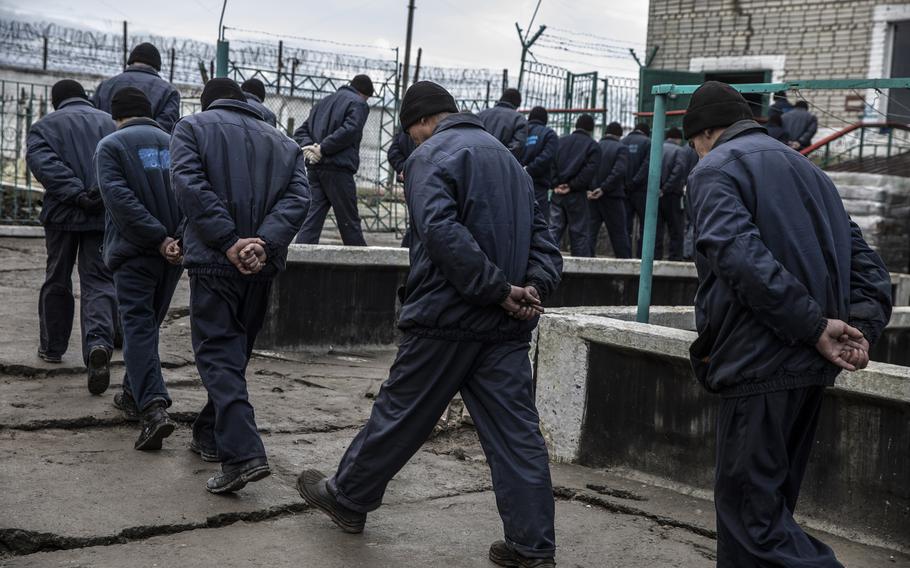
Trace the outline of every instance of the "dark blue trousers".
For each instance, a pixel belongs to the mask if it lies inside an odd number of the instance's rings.
[[[636,257],[641,259],[642,253],[642,249],[643,233],[647,195],[646,189],[630,192],[628,196],[628,201],[630,208],[628,212],[628,228],[630,235],[631,242],[636,242]],[[637,218],[639,222],[637,236],[633,234],[634,220]]]
[[[46,266],[46,278],[39,295],[40,350],[50,355],[63,355],[67,350],[73,324],[75,304],[72,282],[72,271],[77,262],[80,285],[80,314],[82,341],[83,361],[87,363],[87,356],[91,348],[100,345],[112,350],[116,302],[112,274],[103,262],[101,252],[104,232],[82,232],[45,229],[47,257]]]
[[[813,444],[825,387],[810,387],[743,397],[722,399],[718,415],[715,496],[718,540],[717,549],[717,567],[722,568],[756,568],[792,566],[819,568],[842,568],[830,548],[802,530],[793,518],[802,481]]]
[[[683,195],[679,193],[670,193],[662,195],[659,199],[659,211],[655,245],[655,260],[663,259],[663,251],[664,235],[668,236],[668,260],[675,261],[683,261],[683,250],[685,234],[685,213],[683,207]]]
[[[127,260],[114,271],[114,281],[123,333],[123,353],[126,370],[123,383],[123,390],[131,394],[141,412],[155,402],[162,402],[170,407],[171,401],[162,376],[159,354],[159,328],[167,314],[176,287],[182,273],[182,267],[172,265],[160,257],[143,256]]]
[[[617,258],[631,258],[631,247],[627,225],[626,197],[611,197],[603,196],[598,199],[589,201],[590,226],[589,230],[590,246],[590,257],[596,256],[596,246],[601,225],[606,225],[614,253]]]
[[[579,191],[562,195],[554,194],[550,207],[550,232],[559,247],[564,233],[568,229],[569,234],[571,255],[577,257],[590,257],[589,212],[588,200],[585,192]]]
[[[311,197],[310,207],[305,221],[295,241],[301,244],[318,244],[328,210],[332,209],[344,246],[366,246],[362,231],[357,203],[356,186],[353,173],[348,171],[320,168],[309,168],[308,175]]]
[[[458,342],[405,335],[391,370],[374,403],[370,419],[350,445],[329,485],[341,503],[356,511],[369,512],[380,506],[387,484],[425,442],[451,399],[459,391],[474,422],[491,471],[498,509],[504,525],[505,538],[519,553],[531,557],[551,557],[555,551],[554,504],[546,447],[539,429],[539,420],[535,405],[527,341],[511,341],[498,343]]]
[[[534,185],[535,199],[540,210],[545,219],[549,222],[551,213],[550,211],[549,188],[545,185],[540,185],[535,183]]]
[[[197,369],[208,394],[208,400],[193,425],[193,436],[205,446],[217,448],[224,464],[234,464],[265,456],[265,450],[256,426],[253,408],[249,401],[245,373],[256,337],[262,326],[268,307],[268,298],[271,280],[252,280],[203,275],[190,275],[191,303],[191,335]]]

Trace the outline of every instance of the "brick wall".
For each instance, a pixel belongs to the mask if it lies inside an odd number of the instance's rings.
[[[653,63],[654,68],[689,70],[693,58],[785,55],[782,72],[775,73],[775,79],[790,80],[866,78],[872,49],[873,9],[879,5],[908,3],[884,0],[651,0],[648,30],[648,48],[657,44],[660,48]],[[857,120],[857,113],[844,111],[846,96],[854,93],[846,91],[810,91],[803,94],[810,101],[834,117],[815,109],[821,126],[836,127]],[[791,102],[796,98],[791,92]]]

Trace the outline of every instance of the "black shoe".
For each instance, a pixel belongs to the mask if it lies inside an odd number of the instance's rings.
[[[90,349],[88,360],[88,389],[91,394],[100,395],[106,391],[110,383],[110,352],[105,346],[97,345]]]
[[[189,449],[200,457],[204,462],[221,462],[221,458],[216,449],[208,447],[200,442],[194,437],[190,442]]]
[[[135,450],[161,450],[163,439],[169,436],[175,430],[176,424],[169,416],[163,404],[155,404],[142,414],[141,419],[142,430],[134,446]]]
[[[347,533],[356,534],[363,532],[367,514],[353,511],[340,504],[328,489],[327,484],[328,479],[320,472],[316,470],[305,470],[298,476],[297,487],[301,496],[308,504],[321,510],[327,514],[335,524]]]
[[[126,421],[131,422],[138,422],[140,419],[140,414],[135,401],[131,394],[127,391],[122,391],[114,395],[113,400],[113,405],[122,412]]]
[[[266,457],[252,459],[242,463],[231,466],[222,465],[222,470],[207,481],[206,488],[211,494],[222,494],[237,491],[245,487],[247,483],[258,481],[270,475],[270,470]]]
[[[62,363],[62,355],[57,355],[51,354],[39,348],[38,353],[38,357],[46,362],[51,363],[57,364]]]
[[[516,552],[503,541],[500,540],[493,543],[490,548],[489,553],[489,559],[496,565],[512,568],[555,568],[556,564],[554,558],[529,558],[520,555]]]

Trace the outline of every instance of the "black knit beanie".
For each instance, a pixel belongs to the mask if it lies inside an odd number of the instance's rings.
[[[261,102],[265,100],[266,93],[265,92],[265,87],[261,80],[254,77],[243,82],[240,89],[245,92],[256,96]]]
[[[741,120],[753,119],[753,114],[748,104],[741,94],[727,84],[716,81],[707,81],[693,93],[683,120],[683,127],[686,138],[690,139],[709,128],[727,127]]]
[[[372,96],[374,93],[374,86],[369,76],[361,74],[354,77],[351,81],[351,86],[360,93],[367,96]]]
[[[676,127],[671,127],[673,128],[668,129],[666,133],[666,139],[683,139],[682,133],[680,129]]]
[[[63,101],[72,98],[79,98],[88,99],[86,92],[81,84],[74,80],[68,79],[64,79],[54,84],[51,91],[52,106],[56,110]]]
[[[506,102],[511,104],[517,108],[521,105],[522,99],[521,93],[517,89],[513,88],[507,88],[503,93],[500,99],[500,101]]]
[[[204,112],[215,101],[221,99],[230,99],[242,101],[246,101],[244,94],[237,83],[231,79],[227,78],[213,78],[206,83],[200,98],[202,109]]]
[[[641,122],[635,125],[635,129],[641,132],[650,138],[651,132],[650,126],[647,123]]]
[[[443,112],[458,113],[458,108],[452,95],[441,86],[430,81],[420,81],[411,85],[403,97],[399,117],[402,129],[406,131],[415,123],[423,117],[430,116]]]
[[[620,123],[614,121],[607,125],[606,130],[606,134],[615,135],[613,136],[621,137],[623,133],[623,129]]]
[[[575,128],[578,129],[584,130],[588,132],[593,132],[595,127],[595,122],[593,116],[589,114],[583,114],[579,116],[575,123]]]
[[[533,120],[541,122],[543,124],[548,124],[548,112],[543,106],[537,106],[532,108],[528,116],[528,120]]]
[[[155,70],[160,71],[162,62],[160,53],[154,45],[146,42],[135,46],[130,53],[127,63],[130,65],[137,62],[146,64],[154,68]]]
[[[135,87],[129,86],[120,89],[116,91],[111,100],[111,115],[114,120],[137,117],[145,117],[152,118],[152,112],[151,103],[142,90]]]

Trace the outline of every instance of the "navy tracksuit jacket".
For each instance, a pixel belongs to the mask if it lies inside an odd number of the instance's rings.
[[[291,139],[262,121],[259,113],[244,101],[217,100],[206,111],[182,118],[176,125],[170,147],[172,184],[179,204],[187,219],[183,237],[184,264],[190,274],[192,340],[198,369],[209,398],[194,425],[194,438],[205,448],[218,451],[224,464],[236,464],[265,455],[247,392],[245,374],[247,363],[266,313],[271,279],[285,267],[287,248],[305,217],[310,200],[302,151]],[[259,237],[266,243],[267,265],[257,275],[242,275],[227,259],[225,253],[239,238]]]
[[[814,347],[829,317],[841,319],[860,329],[872,344],[878,339],[891,314],[891,282],[880,257],[864,242],[860,229],[851,221],[831,180],[806,158],[766,135],[757,123],[747,120],[731,125],[691,173],[688,186],[694,219],[699,285],[696,302],[698,338],[689,351],[697,379],[710,391],[723,396],[718,416],[715,496],[718,534],[718,566],[723,568],[772,566],[841,566],[830,548],[804,532],[793,519],[799,488],[814,440],[824,387],[832,385],[840,369],[825,360]]]
[[[538,120],[530,120],[528,124],[528,134],[522,158],[522,163],[534,182],[535,198],[544,217],[548,222],[550,217],[549,192],[551,188],[559,145],[559,137],[553,130]]]
[[[569,231],[571,256],[585,257],[591,255],[589,209],[587,194],[600,164],[600,148],[588,132],[581,130],[576,131],[559,139],[559,149],[556,162],[556,171],[553,184],[554,188],[565,183],[570,187],[570,193],[563,195],[553,194],[551,208],[550,226],[554,241],[559,244],[566,229]]]
[[[316,164],[308,165],[309,181],[312,198],[309,214],[295,242],[309,244],[318,244],[327,213],[331,207],[344,244],[351,246],[365,246],[357,204],[356,186],[354,178],[360,163],[360,145],[364,127],[369,115],[369,108],[359,92],[349,84],[340,88],[337,92],[322,99],[312,108],[307,119],[295,132],[293,137],[301,147],[319,143],[323,158]]]
[[[799,142],[801,149],[809,146],[817,131],[817,117],[806,109],[798,108],[795,107],[781,116],[782,122],[792,140]]]
[[[521,160],[528,135],[528,122],[524,115],[518,112],[515,106],[505,101],[499,101],[492,107],[479,112],[477,116],[482,122],[485,129],[509,149],[513,156]]]
[[[124,339],[123,350],[126,369],[122,388],[132,396],[141,412],[156,402],[170,405],[171,401],[162,376],[159,354],[159,328],[165,317],[182,271],[182,267],[172,265],[160,254],[159,246],[168,237],[179,240],[182,219],[170,181],[170,136],[151,118],[135,118],[126,122],[99,143],[95,157],[98,183],[106,208],[104,248],[104,262],[113,273]]]
[[[257,110],[262,116],[264,121],[273,127],[277,127],[277,118],[274,112],[264,105],[263,101],[253,94],[252,93],[244,92],[247,103]]]
[[[650,163],[650,156],[651,142],[649,137],[640,130],[635,130],[622,138],[622,143],[626,145],[629,151],[629,176],[627,182],[627,194],[629,206],[628,217],[628,227],[631,235],[634,218],[637,217],[639,221],[637,256],[641,257],[641,251],[643,232],[645,209],[647,197],[647,182]]]
[[[77,260],[81,286],[80,303],[83,359],[86,360],[91,347],[100,345],[112,350],[116,307],[112,277],[102,260],[101,251],[104,223],[103,204],[98,201],[96,210],[86,210],[79,206],[80,196],[92,196],[99,200],[95,169],[92,163],[93,154],[99,141],[116,128],[109,114],[96,109],[84,98],[72,98],[61,102],[58,109],[42,118],[28,132],[26,160],[30,170],[45,189],[40,219],[44,227],[47,250],[46,278],[39,295],[40,350],[50,355],[62,355],[66,352],[72,329],[75,305],[72,287],[72,272]]]
[[[665,232],[668,235],[669,261],[681,261],[683,257],[683,251],[685,231],[684,194],[685,182],[690,169],[690,157],[686,149],[671,141],[665,141],[663,145],[663,154],[661,171],[660,194],[658,205],[658,220],[655,244],[655,259],[659,260],[663,258],[663,244]]]
[[[534,285],[544,299],[552,293],[560,280],[562,260],[534,201],[532,180],[504,146],[483,129],[479,118],[463,112],[441,120],[432,137],[420,145],[407,161],[406,196],[414,224],[409,273],[399,323],[404,335],[398,355],[374,403],[370,419],[348,448],[328,486],[342,504],[354,510],[368,512],[379,507],[388,482],[424,443],[451,398],[460,391],[476,425],[490,468],[506,540],[524,556],[552,556],[554,551],[553,500],[546,448],[538,426],[528,352],[530,335],[537,321],[515,321],[499,305],[512,285]]]
[[[607,134],[600,142],[601,157],[599,166],[592,183],[592,190],[600,189],[604,193],[599,199],[589,200],[590,216],[589,238],[590,242],[590,256],[594,257],[599,232],[602,225],[606,224],[614,254],[619,258],[631,258],[631,250],[627,220],[627,200],[625,191],[629,166],[629,154],[628,149],[617,136]]]
[[[98,109],[110,113],[112,98],[117,91],[125,87],[136,87],[143,91],[151,102],[153,117],[166,132],[170,133],[180,116],[180,95],[175,87],[160,77],[159,73],[152,67],[141,63],[136,63],[128,67],[120,74],[101,82],[97,87],[93,95],[93,102]]]

